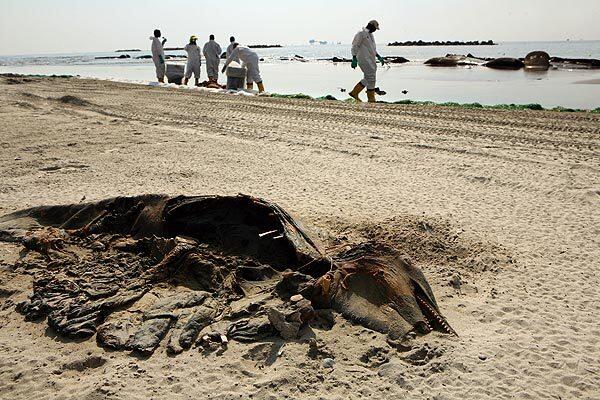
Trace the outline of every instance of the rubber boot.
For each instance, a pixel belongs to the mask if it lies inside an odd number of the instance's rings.
[[[188,85],[189,80],[188,78],[184,78],[183,85],[186,86]]]
[[[349,94],[352,98],[353,98],[358,102],[362,102],[362,101],[359,97],[359,95],[365,88],[366,87],[359,82]]]
[[[253,90],[254,86],[253,83],[247,83],[247,89],[249,90]]]
[[[260,83],[257,83],[258,88],[259,92],[259,93],[263,93],[265,90],[264,85],[261,81]]]
[[[370,103],[374,103],[376,102],[375,95],[375,90],[368,90],[367,92],[368,102]]]

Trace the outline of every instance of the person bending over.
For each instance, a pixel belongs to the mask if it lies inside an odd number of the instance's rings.
[[[237,43],[234,43],[232,52],[228,58],[222,70],[223,74],[231,62],[238,58],[247,70],[246,74],[247,88],[252,91],[254,82],[256,82],[260,93],[264,92],[265,90],[262,79],[260,75],[259,58],[256,52],[245,46],[241,46]]]

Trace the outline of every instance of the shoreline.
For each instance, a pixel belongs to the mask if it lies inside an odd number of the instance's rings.
[[[452,107],[470,109],[501,110],[523,110],[542,111],[565,112],[579,112],[600,113],[600,107],[585,109],[559,106],[547,108],[537,103],[521,104],[482,104],[477,102],[473,103],[443,102],[423,101],[407,99],[393,102],[388,102],[384,100],[378,100],[378,104],[414,105],[416,106],[433,105],[443,107]],[[216,93],[226,93],[232,95],[259,95],[256,91],[243,90],[236,92],[226,90],[212,89],[197,87],[172,84],[159,84],[155,82],[135,81],[124,79],[106,79],[92,78],[70,75],[40,75],[9,73],[0,73],[0,77],[60,78],[65,78],[88,79],[110,82],[127,83],[146,86],[165,87],[186,90],[204,90]],[[301,93],[284,94],[278,93],[267,93],[260,96],[288,99],[298,99],[324,101],[336,101],[354,103],[352,98],[342,99],[330,94],[319,97],[315,97]],[[573,84],[599,84],[600,80],[577,81]]]

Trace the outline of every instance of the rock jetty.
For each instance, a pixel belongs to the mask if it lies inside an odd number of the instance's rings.
[[[459,41],[424,41],[420,40],[416,41],[394,42],[388,43],[388,46],[486,46],[497,45],[493,40],[481,41],[465,41],[467,42]]]

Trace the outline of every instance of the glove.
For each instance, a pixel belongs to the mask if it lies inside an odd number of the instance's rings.
[[[351,67],[354,69],[356,69],[358,65],[358,60],[356,56],[353,56],[352,63],[351,62]]]
[[[383,57],[379,55],[377,55],[377,57],[378,61],[382,64],[383,67],[385,65],[385,61]]]

